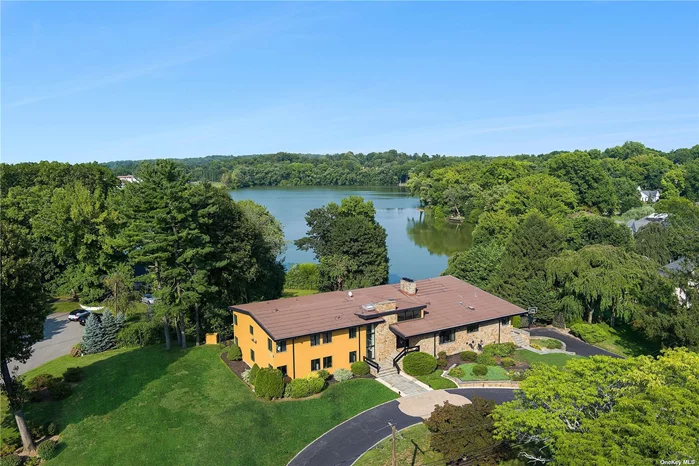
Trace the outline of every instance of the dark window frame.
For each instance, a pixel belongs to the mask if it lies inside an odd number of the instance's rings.
[[[446,330],[440,331],[439,336],[439,343],[441,344],[450,343],[455,341],[455,329],[450,329]]]
[[[252,325],[250,325],[249,328],[250,334],[253,335],[254,335],[254,329]]]
[[[288,375],[287,365],[281,365],[283,366],[278,366],[277,369],[282,373],[283,377],[289,376]]]
[[[332,358],[332,356],[325,356],[327,357],[323,357],[323,362],[322,360],[323,368],[324,369],[328,369],[333,367]]]
[[[353,339],[357,337],[357,327],[353,327],[349,328],[349,339]]]
[[[397,314],[397,321],[400,322],[404,321],[409,320],[417,319],[422,317],[422,310],[420,309],[413,309],[409,310],[403,311]]]
[[[474,324],[470,324],[466,326],[466,329],[467,333],[476,333],[479,331],[480,327],[478,323]]]
[[[234,323],[234,325],[238,325],[238,321],[237,314],[235,313],[233,313]]]
[[[350,351],[349,354],[349,363],[351,364],[357,361],[357,351]]]
[[[253,349],[250,349],[250,353],[252,362],[255,362],[255,353]]]
[[[316,346],[320,344],[320,334],[318,333],[316,334],[314,334],[310,335],[310,346]]]
[[[332,331],[328,331],[330,332],[323,332],[322,335],[323,344],[328,344],[332,343]]]
[[[286,352],[287,346],[286,340],[280,340],[276,342],[276,351],[277,353],[281,353]]]
[[[271,352],[272,352],[273,348],[273,346],[271,338],[268,338],[268,351]]]
[[[321,359],[319,358],[315,359],[312,359],[311,362],[311,371],[316,371],[320,370],[321,366]]]

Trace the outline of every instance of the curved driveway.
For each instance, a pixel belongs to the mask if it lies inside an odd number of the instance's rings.
[[[360,456],[377,443],[391,434],[390,422],[399,430],[422,422],[422,418],[404,414],[399,408],[398,400],[394,400],[368,410],[333,428],[310,444],[288,463],[289,466],[349,466]],[[490,388],[458,388],[445,390],[449,393],[461,395],[470,398],[477,396],[493,400],[499,404],[513,399],[513,389]]]
[[[68,321],[68,313],[55,313],[48,316],[44,325],[44,339],[33,346],[33,353],[30,359],[24,364],[18,363],[14,361],[10,363],[10,369],[16,366],[19,366],[18,374],[23,374],[47,362],[69,353],[72,347],[77,343],[81,341],[84,329],[79,323]]]
[[[609,356],[617,358],[621,358],[623,357],[584,342],[579,339],[551,328],[530,328],[529,331],[531,336],[554,338],[563,341],[566,345],[566,350],[574,352],[578,355],[586,357],[597,355]]]

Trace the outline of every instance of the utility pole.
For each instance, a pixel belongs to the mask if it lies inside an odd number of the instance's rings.
[[[396,430],[394,425],[390,423],[388,424],[391,426],[392,434],[392,466],[397,466],[396,449]]]

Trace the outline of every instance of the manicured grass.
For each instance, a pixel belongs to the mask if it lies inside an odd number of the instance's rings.
[[[306,400],[269,402],[259,401],[243,382],[235,376],[219,358],[220,350],[216,345],[166,352],[160,346],[137,349],[117,350],[98,355],[72,359],[60,358],[34,371],[30,375],[46,372],[59,374],[67,367],[85,362],[84,380],[78,384],[71,396],[64,401],[27,404],[25,411],[28,419],[42,422],[55,421],[61,428],[62,452],[48,464],[84,465],[103,464],[202,464],[283,465],[310,442],[339,423],[366,409],[397,397],[394,392],[372,380],[358,379],[332,385],[320,397]]]
[[[622,325],[612,328],[608,326],[605,327],[610,335],[607,339],[594,345],[611,352],[623,356],[632,357],[642,355],[657,355],[660,351],[660,347],[657,343],[648,341],[644,337],[627,325]]]
[[[63,302],[65,301],[57,302],[59,301],[50,303],[51,309],[51,313],[68,313],[76,309],[80,309],[80,306],[78,302],[69,302],[71,301]]]
[[[539,354],[528,350],[517,350],[515,353],[514,358],[519,361],[525,362],[531,365],[534,363],[542,363],[555,366],[560,368],[564,366],[570,359],[581,358],[581,356],[562,353]]]
[[[509,375],[505,369],[500,366],[488,366],[488,373],[484,376],[477,376],[472,373],[472,368],[477,364],[473,363],[469,363],[467,364],[463,364],[459,366],[464,372],[464,376],[460,379],[466,381],[471,381],[490,380],[494,381],[501,380],[510,380]]]
[[[563,346],[561,341],[555,339],[545,338],[530,338],[530,345],[535,344],[539,346],[539,349],[543,348],[546,349],[562,349]]]
[[[441,376],[442,374],[442,369],[437,369],[432,373],[425,376],[421,376],[415,377],[420,381],[428,385],[435,390],[440,389],[457,388],[457,385],[452,381]]]
[[[316,290],[291,289],[284,289],[283,292],[282,296],[283,298],[304,296],[316,294],[320,291]]]
[[[429,464],[431,466],[443,466],[445,463],[441,454],[430,450],[430,434],[428,429],[422,422],[416,425],[405,429],[397,433],[396,449],[397,465],[412,465],[417,466]],[[359,466],[390,466],[392,463],[392,442],[390,437],[381,442],[361,456],[354,465]]]

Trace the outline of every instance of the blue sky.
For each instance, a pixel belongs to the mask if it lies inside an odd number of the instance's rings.
[[[537,153],[560,149],[606,148],[632,139],[663,150],[699,144],[699,3],[290,3],[98,2],[92,3],[2,2],[1,145],[3,162],[56,160],[72,162],[278,152],[368,152],[394,148],[400,151],[447,155]]]

